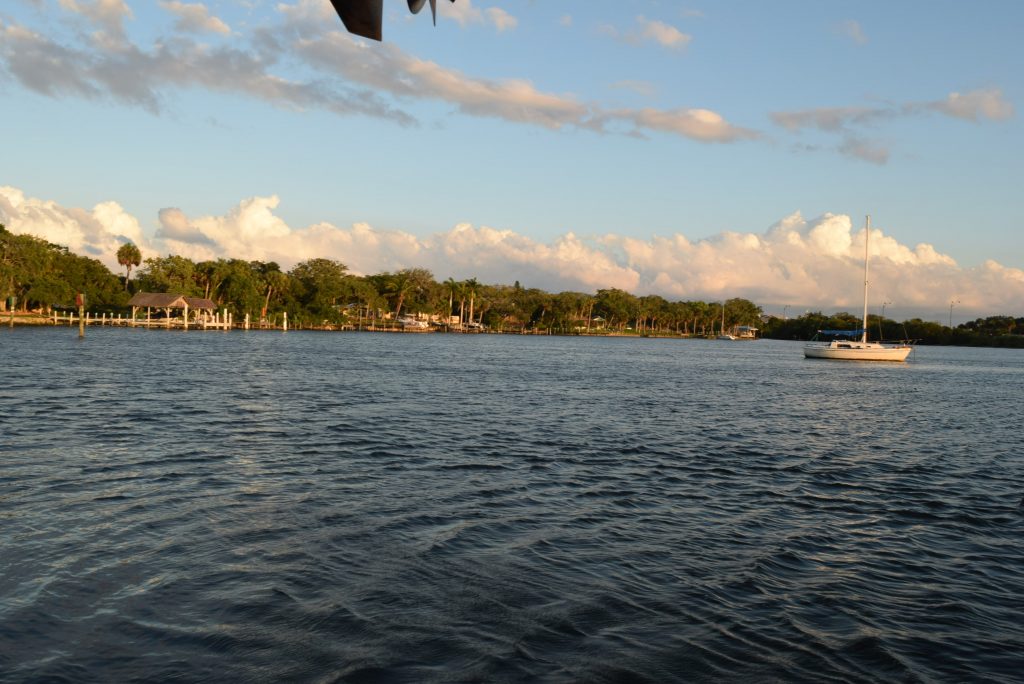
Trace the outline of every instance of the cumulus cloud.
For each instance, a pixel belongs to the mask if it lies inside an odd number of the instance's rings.
[[[178,0],[160,1],[160,6],[177,17],[176,29],[185,32],[212,32],[226,35],[230,33],[230,29],[227,24],[217,17],[211,15],[207,7],[201,3],[185,3]]]
[[[859,309],[861,299],[865,232],[843,214],[826,214],[810,220],[795,212],[762,231],[732,231],[694,241],[681,234],[641,238],[613,234],[590,237],[569,233],[544,243],[510,229],[458,224],[448,230],[423,237],[399,230],[379,230],[365,223],[337,226],[323,222],[303,227],[290,226],[276,212],[281,200],[276,196],[248,198],[221,215],[191,217],[178,207],[160,210],[158,231],[151,237],[144,235],[137,220],[112,201],[99,203],[91,210],[64,207],[53,201],[30,198],[16,188],[0,187],[0,220],[14,233],[29,233],[100,259],[116,271],[116,249],[127,239],[138,244],[146,257],[171,253],[199,260],[222,258],[275,261],[287,269],[306,258],[327,257],[345,262],[353,272],[364,274],[425,266],[440,279],[474,277],[489,283],[519,282],[551,291],[572,290],[590,292],[611,286],[639,294],[659,294],[668,298],[716,300],[740,295],[763,305],[787,303],[794,307]],[[1017,311],[1024,300],[1024,271],[989,261],[976,268],[964,268],[929,244],[907,245],[876,227],[870,239],[872,292],[908,311],[940,310],[955,292],[961,309],[983,315]]]
[[[27,197],[21,190],[8,186],[0,186],[0,221],[12,232],[18,234],[30,234],[56,244],[68,247],[72,252],[99,259],[109,266],[116,267],[116,250],[123,244],[130,241],[142,247],[147,243],[137,219],[126,213],[118,203],[111,201],[98,203],[90,210],[64,207],[53,201]]]

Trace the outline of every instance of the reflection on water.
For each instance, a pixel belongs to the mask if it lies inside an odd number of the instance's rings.
[[[0,330],[5,369],[0,396],[0,671],[11,680],[231,680],[460,681],[873,680],[1008,681],[1022,672],[1024,575],[1020,385],[1023,358],[1017,351],[919,348],[906,365],[805,361],[798,345],[788,343],[422,335],[217,333],[92,329],[82,343],[68,329]]]

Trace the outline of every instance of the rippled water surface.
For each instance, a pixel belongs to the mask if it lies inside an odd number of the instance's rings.
[[[0,343],[0,677],[4,681],[350,681],[354,682],[1021,681],[1024,671],[1024,355],[1014,350],[919,348],[905,365],[804,360],[798,343],[345,333],[231,333],[90,329],[81,343],[72,328],[2,329]]]

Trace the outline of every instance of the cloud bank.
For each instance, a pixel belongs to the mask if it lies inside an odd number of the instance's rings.
[[[134,14],[125,0],[56,0],[59,20],[39,29],[0,18],[0,78],[7,76],[23,87],[46,96],[110,100],[161,115],[175,99],[175,89],[199,89],[249,97],[281,107],[298,110],[319,109],[341,116],[357,115],[389,120],[402,126],[422,125],[410,111],[418,101],[441,102],[464,115],[554,130],[578,130],[638,137],[672,136],[702,143],[731,143],[769,139],[763,132],[731,122],[725,114],[692,102],[686,106],[618,108],[565,93],[549,92],[525,77],[487,78],[476,76],[407,54],[393,43],[371,46],[345,32],[327,0],[299,0],[274,4],[269,21],[235,32],[202,2],[158,0],[172,37],[151,38],[149,45],[129,35]],[[822,143],[793,145],[798,150],[827,150],[871,163],[886,164],[891,156],[888,142],[875,139],[874,129],[889,119],[938,115],[976,123],[1005,120],[1014,116],[1014,107],[999,88],[950,93],[932,101],[813,108],[771,112],[767,118],[791,136],[818,135]],[[602,27],[604,33],[631,44],[651,44],[683,54],[693,37],[664,22],[637,16],[631,28]],[[469,0],[453,4],[443,3],[441,17],[468,30],[480,24],[498,33],[516,30],[519,19],[499,8],[479,9]],[[849,20],[842,28],[853,41],[866,41],[859,23]]]
[[[124,0],[59,0],[69,24],[85,24],[95,31],[78,30],[66,35],[0,21],[0,70],[28,89],[47,96],[113,100],[161,115],[176,88],[196,88],[251,97],[280,106],[298,109],[321,109],[340,115],[359,115],[388,119],[406,127],[419,124],[405,108],[417,100],[436,101],[451,105],[463,114],[552,129],[575,128],[601,133],[670,134],[701,142],[735,142],[757,137],[756,132],[730,123],[723,114],[699,107],[664,110],[610,110],[600,103],[583,101],[570,94],[546,92],[525,78],[489,79],[476,77],[407,54],[392,43],[371,46],[343,30],[329,2],[308,0],[276,5],[275,22],[238,36],[204,4],[165,0],[157,4],[173,21],[174,39],[157,39],[151,46],[131,41],[124,24],[133,15]],[[515,30],[519,20],[498,7],[480,11],[468,1],[447,6],[443,15],[463,25],[484,22],[499,32]],[[640,37],[671,48],[684,47],[689,37],[666,25],[640,18]]]
[[[474,277],[486,283],[520,283],[550,291],[574,290],[587,292],[615,287],[639,294],[658,294],[674,300],[745,297],[764,306],[788,304],[793,308],[860,309],[865,230],[854,227],[849,216],[831,213],[807,220],[798,211],[760,232],[728,232],[695,241],[680,233],[643,239],[611,234],[585,238],[570,232],[550,242],[540,242],[511,230],[464,224],[424,237],[401,231],[378,230],[366,223],[338,226],[323,222],[303,227],[291,226],[275,212],[281,202],[277,196],[247,198],[219,216],[191,216],[181,208],[169,207],[159,212],[153,234],[145,234],[138,220],[113,201],[101,202],[90,210],[64,207],[53,201],[31,198],[15,187],[0,187],[0,219],[12,232],[32,234],[101,260],[116,271],[115,249],[128,239],[140,246],[145,257],[178,254],[197,260],[224,258],[275,261],[286,269],[307,258],[326,257],[343,261],[355,273],[366,274],[412,267],[428,267],[438,279]],[[1024,295],[1024,271],[988,261],[976,268],[964,268],[926,243],[908,247],[876,227],[871,233],[871,288],[875,298],[903,311],[939,312],[954,298],[959,312],[1019,314]]]

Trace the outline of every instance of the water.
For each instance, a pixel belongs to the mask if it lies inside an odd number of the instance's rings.
[[[491,336],[181,332],[90,328],[83,342],[72,328],[0,329],[0,681],[349,681],[354,682],[1021,681],[1024,670],[1024,442],[1021,438],[1024,355],[1014,350],[920,348],[906,365],[805,360],[795,343]]]

